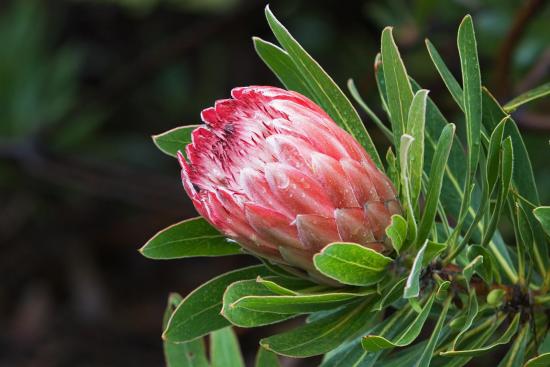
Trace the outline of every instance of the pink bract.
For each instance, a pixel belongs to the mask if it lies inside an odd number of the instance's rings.
[[[329,243],[337,241],[354,242],[381,252],[390,252],[391,245],[385,235],[385,228],[390,224],[391,215],[401,212],[392,183],[375,165],[367,153],[354,138],[338,126],[321,108],[299,93],[268,86],[251,86],[232,89],[232,99],[218,100],[213,107],[203,110],[201,116],[205,124],[192,132],[192,143],[185,148],[188,162],[182,153],[178,153],[184,187],[198,212],[225,235],[241,244],[248,251],[277,263],[300,268],[317,280],[326,280],[315,270],[311,257]]]

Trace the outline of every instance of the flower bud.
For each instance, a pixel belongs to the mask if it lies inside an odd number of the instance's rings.
[[[318,106],[301,94],[273,87],[253,86],[232,89],[232,99],[217,101],[214,107],[203,110],[201,116],[205,124],[192,132],[192,143],[186,147],[187,160],[179,153],[183,185],[198,212],[225,235],[234,240],[250,252],[279,264],[288,265],[304,270],[315,279],[324,279],[313,266],[312,257],[329,243],[340,241],[357,243],[383,253],[391,252],[391,244],[385,234],[385,229],[390,223],[392,215],[401,212],[393,184],[375,165],[361,145],[350,135],[342,129]]]

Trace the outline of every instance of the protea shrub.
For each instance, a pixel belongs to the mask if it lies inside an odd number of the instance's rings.
[[[522,104],[549,93],[550,85],[542,86],[501,106],[482,85],[472,18],[467,15],[459,26],[457,41],[463,81],[456,81],[433,45],[427,40],[427,49],[435,67],[464,116],[464,141],[455,136],[455,124],[449,123],[425,91],[407,73],[389,27],[382,32],[381,53],[375,58],[375,74],[388,124],[383,123],[362,100],[352,81],[348,83],[350,93],[391,143],[383,162],[356,110],[338,86],[266,8],[267,21],[282,47],[254,38],[257,53],[287,89],[258,85],[233,89],[230,97],[201,112],[203,125],[181,127],[153,137],[159,149],[179,160],[183,187],[201,217],[182,221],[156,234],[140,251],[147,257],[158,259],[247,254],[257,257],[260,264],[219,275],[185,297],[171,294],[164,321],[165,352],[168,366],[243,366],[231,324],[245,328],[271,324],[308,314],[305,324],[261,340],[256,366],[278,366],[277,354],[298,358],[325,354],[321,366],[463,366],[482,354],[498,352],[500,366],[550,366],[549,316],[550,312],[550,277],[548,251],[550,228],[550,208],[540,205],[526,146],[510,114]],[[499,233],[499,223],[506,216],[516,236],[507,242]],[[208,361],[203,337],[209,335],[211,350]]]

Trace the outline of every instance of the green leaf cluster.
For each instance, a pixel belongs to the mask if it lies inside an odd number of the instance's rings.
[[[306,315],[306,322],[282,333],[261,339],[257,366],[278,366],[277,354],[299,358],[324,354],[321,366],[464,366],[472,359],[506,345],[509,349],[498,366],[546,366],[549,362],[548,310],[550,306],[550,273],[548,252],[550,233],[550,207],[540,204],[527,149],[510,112],[527,102],[548,94],[547,84],[517,98],[502,107],[482,84],[473,18],[465,16],[456,33],[462,79],[456,80],[434,45],[427,39],[426,48],[435,68],[464,117],[462,124],[449,123],[430,96],[409,74],[389,27],[382,32],[380,54],[375,57],[375,75],[386,118],[379,118],[364,101],[351,80],[348,84],[352,96],[392,143],[384,165],[356,111],[347,96],[266,7],[266,18],[280,46],[254,37],[254,46],[259,56],[287,88],[308,96],[363,145],[378,166],[394,180],[403,208],[403,215],[394,215],[386,231],[394,250],[388,257],[354,243],[331,243],[313,257],[315,269],[329,279],[337,281],[338,287],[319,284],[289,269],[262,259],[263,264],[229,272],[207,282],[186,297],[171,296],[166,314],[163,335],[168,366],[242,366],[235,335],[228,326],[253,327],[271,324]],[[240,254],[238,245],[227,241],[201,217],[176,224],[158,233],[140,250],[146,257],[157,259]],[[192,128],[178,128],[153,138],[163,152],[173,156],[189,142]],[[508,244],[498,230],[504,217],[513,224],[515,239]],[[203,338],[210,336],[210,361],[206,355]],[[462,140],[454,133],[458,129],[464,132]]]

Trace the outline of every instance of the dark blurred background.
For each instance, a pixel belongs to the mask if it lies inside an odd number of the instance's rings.
[[[253,84],[280,85],[254,53],[251,40],[254,35],[273,41],[263,15],[264,0],[1,0],[0,11],[0,366],[162,366],[161,319],[168,292],[177,291],[184,295],[210,277],[256,260],[244,256],[159,262],[143,258],[136,250],[158,230],[195,214],[180,185],[178,162],[156,150],[149,136],[182,125],[199,123],[199,112],[219,98],[228,97],[231,87]],[[462,122],[426,53],[423,39],[429,35],[457,76],[459,68],[455,40],[457,26],[465,13],[472,13],[476,24],[484,81],[502,102],[549,79],[550,55],[549,28],[550,10],[546,1],[478,0],[299,1],[273,0],[270,7],[341,86],[352,76],[366,99],[381,114],[371,69],[383,26],[392,24],[409,72],[427,89],[453,122]],[[518,111],[515,118],[526,136],[544,203],[550,203],[549,137],[550,104],[539,102]],[[238,331],[247,361],[254,357],[258,339],[283,327]],[[386,141],[374,127],[370,131],[382,148]],[[314,365],[315,358],[299,365]]]

